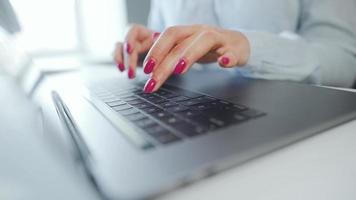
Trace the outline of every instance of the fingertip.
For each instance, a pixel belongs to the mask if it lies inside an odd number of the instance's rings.
[[[125,67],[123,63],[121,62],[120,61],[117,65],[118,68],[122,73],[125,69]]]
[[[145,63],[144,66],[144,73],[148,74],[152,72],[156,63],[155,59],[154,59],[150,57]]]
[[[129,42],[125,42],[124,48],[127,53],[130,54],[133,52],[133,48],[131,44]]]
[[[134,79],[135,77],[135,70],[134,72],[133,68],[130,67],[128,71],[128,78],[130,79]]]
[[[230,63],[230,58],[228,56],[224,55],[218,58],[219,65],[220,64],[222,66],[228,66]]]
[[[174,72],[172,72],[176,75],[182,74],[185,70],[187,66],[187,60],[185,58],[181,58],[181,60],[180,58],[175,66]]]
[[[154,32],[152,36],[153,41],[155,42],[157,40],[161,33],[159,32]]]
[[[146,93],[150,93],[154,92],[155,87],[157,83],[157,82],[154,78],[150,78],[149,81],[148,79],[144,87],[144,92]]]

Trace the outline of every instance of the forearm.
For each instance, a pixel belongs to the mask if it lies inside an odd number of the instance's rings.
[[[356,76],[356,59],[353,53],[342,48],[334,45],[318,42],[308,41],[301,37],[295,34],[285,34],[277,35],[272,33],[262,32],[245,32],[246,35],[250,42],[251,48],[251,53],[248,63],[251,72],[251,76],[258,78],[286,80],[298,81],[302,81],[311,83],[347,87],[352,86]]]

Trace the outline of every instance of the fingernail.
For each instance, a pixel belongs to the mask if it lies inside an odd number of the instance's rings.
[[[156,84],[156,81],[152,78],[150,79],[146,82],[146,83],[144,87],[144,92],[147,93],[152,93],[153,90]]]
[[[148,74],[152,72],[154,67],[156,63],[154,59],[150,58],[149,59],[146,63],[144,69],[144,73]]]
[[[178,62],[175,67],[174,74],[181,74],[184,70],[186,67],[187,63],[185,59],[183,58],[181,58]]]
[[[117,66],[120,71],[123,72],[125,69],[125,67],[123,63],[119,63]]]
[[[128,78],[131,79],[135,78],[135,73],[133,69],[131,68],[129,68],[128,73]]]
[[[126,47],[126,52],[129,54],[131,54],[133,49],[132,49],[131,45],[127,42],[125,43]]]
[[[221,63],[224,65],[228,65],[230,61],[231,60],[227,57],[225,56],[221,58]]]
[[[153,40],[156,41],[160,34],[160,32],[157,32],[153,33]]]

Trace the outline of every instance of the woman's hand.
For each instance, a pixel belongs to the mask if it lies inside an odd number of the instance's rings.
[[[115,52],[114,50],[113,56],[118,68],[121,72],[125,71],[125,68],[128,68],[128,77],[132,80],[135,76],[135,71],[138,61],[139,55],[147,52],[152,46],[155,41],[159,35],[159,33],[153,31],[143,26],[139,25],[133,25],[127,34],[125,41],[125,43],[119,42],[116,45]],[[127,56],[128,61],[124,61],[124,51],[130,56]],[[127,66],[123,63],[128,63],[128,66]]]
[[[240,32],[202,25],[194,25],[190,26],[174,26],[167,29],[162,33],[149,51],[144,62],[144,72],[148,74],[152,73],[144,88],[145,93],[150,93],[158,90],[171,74],[183,74],[196,62],[201,62],[205,63],[218,61],[221,67],[229,67],[245,65],[247,63],[250,53],[250,46],[246,37]],[[144,49],[153,44],[147,41],[147,45],[141,45],[139,50]]]
[[[145,93],[150,93],[156,91],[167,79],[172,73],[177,74],[183,74],[196,62],[206,63],[218,61],[221,67],[227,67],[240,66],[246,64],[250,54],[250,48],[248,40],[241,32],[222,29],[220,28],[203,25],[179,26],[174,26],[167,29],[161,34],[160,34],[140,25],[134,25],[127,34],[125,43],[117,43],[114,54],[114,58],[120,71],[124,71],[128,67],[128,76],[132,80],[135,76],[135,71],[137,64],[139,54],[145,53],[149,50],[144,62],[144,72],[148,74],[152,73],[144,88]],[[128,55],[128,61],[124,62],[124,50]],[[127,67],[123,64],[128,63]]]

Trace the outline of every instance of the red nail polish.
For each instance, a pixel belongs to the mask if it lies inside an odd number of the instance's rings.
[[[156,84],[156,81],[152,78],[150,79],[146,82],[146,83],[144,87],[144,92],[147,93],[152,93],[153,90]]]
[[[119,63],[117,66],[120,71],[123,72],[125,69],[125,67],[123,63]]]
[[[231,60],[227,57],[225,56],[221,58],[221,63],[224,65],[228,65],[230,61]]]
[[[174,74],[181,74],[184,70],[186,67],[187,63],[185,59],[183,58],[181,58],[178,62],[175,67]]]
[[[129,54],[131,54],[133,50],[131,46],[127,41],[125,44],[126,48],[126,52]]]
[[[160,32],[154,32],[152,37],[155,42],[158,38],[160,34]]]
[[[149,59],[146,63],[144,69],[144,73],[148,74],[152,72],[154,67],[156,63],[154,59],[150,58]]]
[[[128,78],[131,79],[135,78],[135,73],[133,69],[131,68],[129,68],[128,73]]]

